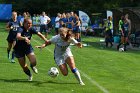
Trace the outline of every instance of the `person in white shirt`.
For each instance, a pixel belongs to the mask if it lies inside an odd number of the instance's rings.
[[[47,16],[46,16],[45,12],[42,12],[42,16],[40,16],[39,20],[40,18],[40,30],[41,34],[43,32],[45,32],[45,37],[47,37],[48,33],[48,28],[47,24],[52,20]]]
[[[68,64],[71,70],[74,74],[80,85],[85,85],[82,80],[79,72],[75,65],[74,58],[72,53],[70,47],[69,48],[70,43],[74,43],[74,44],[78,46],[76,47],[82,48],[82,44],[81,43],[76,41],[74,38],[73,36],[72,38],[72,33],[69,29],[68,31],[68,28],[63,27],[59,29],[59,34],[53,37],[49,40],[45,42],[45,43],[40,46],[35,46],[38,48],[44,48],[46,46],[52,44],[50,43],[55,44],[54,54],[54,58],[56,63],[60,70],[63,75],[66,76],[68,75],[68,70],[67,66]]]

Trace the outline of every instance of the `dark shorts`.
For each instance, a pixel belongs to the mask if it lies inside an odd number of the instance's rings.
[[[41,34],[43,32],[48,32],[48,26],[46,25],[40,25],[40,30]]]
[[[124,37],[128,37],[128,31],[124,31],[123,34],[124,32]],[[122,35],[122,34],[121,33],[121,35]]]
[[[73,33],[80,33],[80,31],[79,27],[74,27],[73,29]]]
[[[23,47],[19,46],[15,46],[14,48],[15,52],[15,56],[18,58],[25,57],[25,55],[27,55],[33,52],[33,49],[31,45],[30,45]]]
[[[107,30],[106,32],[105,30],[105,36],[112,37],[112,33],[111,30]]]
[[[59,31],[57,30],[60,28],[55,28],[55,32],[58,34]]]
[[[10,43],[14,43],[12,42],[16,41],[16,36],[8,35],[7,39],[6,40]]]

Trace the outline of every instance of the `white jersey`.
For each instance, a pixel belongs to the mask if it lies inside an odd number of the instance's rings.
[[[48,20],[52,20],[47,16],[40,16],[39,20],[40,18],[40,24],[42,25],[46,25],[48,21]]]
[[[70,46],[69,48],[70,43],[75,43],[73,44],[79,43],[73,38],[69,41],[71,42],[67,42],[63,40],[60,36],[61,35],[57,35],[53,37],[50,39],[51,44],[52,43],[55,44],[54,56],[55,60],[55,61],[58,66],[64,64],[66,59],[67,59],[67,57],[73,56],[71,52]]]

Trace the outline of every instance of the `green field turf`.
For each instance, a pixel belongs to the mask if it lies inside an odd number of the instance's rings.
[[[81,76],[83,80],[86,85],[84,86],[80,86],[74,76],[69,69],[69,74],[68,76],[64,76],[60,73],[58,77],[54,78],[48,77],[47,73],[50,67],[55,66],[56,66],[53,59],[53,53],[54,45],[48,46],[41,51],[41,50],[35,48],[35,45],[40,45],[44,42],[40,38],[35,35],[33,37],[31,42],[34,48],[35,53],[37,58],[37,67],[40,73],[36,74],[35,75],[32,71],[34,77],[32,82],[28,82],[27,79],[28,78],[23,72],[16,58],[16,63],[10,63],[7,57],[6,49],[7,47],[7,42],[6,40],[8,33],[4,28],[5,28],[5,23],[0,23],[0,93],[140,93],[140,88],[139,90],[140,82],[140,51],[130,50],[123,52],[116,51],[116,49],[114,48],[102,48],[100,44],[98,43],[100,38],[94,37],[83,37],[82,40],[85,44],[86,43],[90,45],[88,47],[84,47],[80,49],[74,46],[71,46],[72,51],[74,56],[76,65],[79,70],[80,70]],[[27,63],[29,64],[29,62],[27,59]],[[48,36],[51,37],[51,35]]]

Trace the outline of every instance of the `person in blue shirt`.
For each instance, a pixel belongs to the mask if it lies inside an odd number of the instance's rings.
[[[63,13],[61,18],[60,21],[60,27],[58,28],[65,27],[66,27],[67,17],[66,19],[66,15],[67,14]]]
[[[75,39],[79,42],[81,42],[80,35],[80,29],[79,28],[81,24],[80,20],[77,14],[75,13],[74,12],[73,21],[73,32],[75,36]]]
[[[66,26],[69,30],[72,30],[73,24],[73,16],[70,15],[70,13],[67,13],[66,16],[67,19]]]
[[[33,34],[36,34],[45,41],[47,41],[47,40],[41,33],[36,31],[36,29],[32,27],[32,20],[30,18],[26,18],[25,20],[24,18],[23,27],[21,27],[18,29],[17,36],[16,35],[17,40],[16,44],[14,48],[15,52],[15,56],[16,56],[22,68],[26,75],[27,74],[29,77],[29,79],[27,80],[32,81],[33,76],[32,75],[28,67],[26,62],[26,58],[25,56],[27,56],[27,58],[28,58],[30,62],[30,66],[35,73],[36,73],[37,75],[38,71],[36,67],[36,58],[34,53],[33,50],[32,46],[30,41]]]
[[[9,58],[11,62],[14,63],[15,63],[14,58],[14,49],[12,52],[12,58],[10,58],[10,52],[12,48],[13,50],[13,46],[14,47],[16,43],[16,39],[17,31],[19,27],[20,24],[19,23],[17,19],[17,12],[13,11],[15,12],[12,12],[12,17],[8,23],[7,22],[6,28],[9,32],[7,39],[8,45],[7,51],[8,55],[8,60]]]

